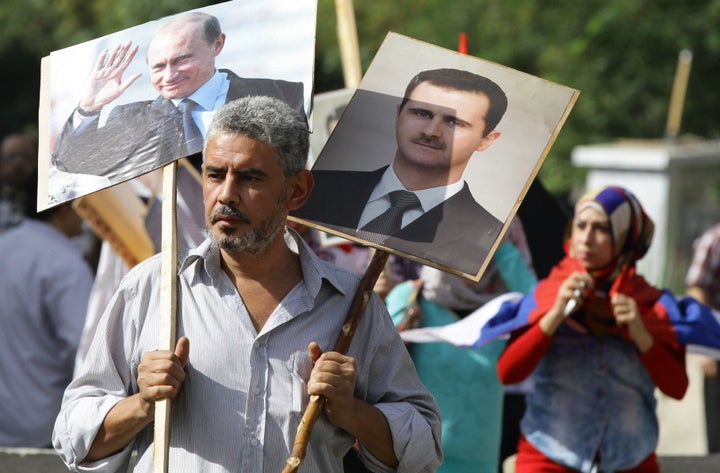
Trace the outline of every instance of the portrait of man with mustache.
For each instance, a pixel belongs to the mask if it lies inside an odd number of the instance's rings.
[[[503,227],[503,222],[476,201],[462,175],[474,153],[486,150],[502,133],[495,129],[508,106],[507,94],[494,82],[473,72],[448,68],[421,71],[412,78],[397,109],[395,121],[396,151],[390,164],[371,171],[313,170],[315,187],[307,204],[292,215],[297,217],[317,221],[330,228],[335,228],[373,243],[399,249],[406,253],[474,275],[482,264]]]

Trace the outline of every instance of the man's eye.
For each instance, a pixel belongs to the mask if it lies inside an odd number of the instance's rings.
[[[431,112],[427,110],[419,109],[415,109],[414,112],[415,115],[422,118],[432,118],[433,116],[432,112]]]
[[[455,118],[448,118],[445,120],[446,124],[447,124],[453,127],[463,126],[463,122]]]

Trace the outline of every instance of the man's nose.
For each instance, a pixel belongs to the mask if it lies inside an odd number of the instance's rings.
[[[434,117],[426,122],[423,132],[428,136],[438,137],[442,135],[443,131],[442,124],[442,120],[438,117]]]
[[[163,81],[166,82],[171,82],[175,79],[177,72],[177,67],[173,65],[168,65],[165,69],[163,73]]]
[[[218,198],[219,202],[223,204],[230,205],[237,204],[239,200],[239,195],[236,188],[233,178],[226,178],[222,184],[220,190],[218,194]]]

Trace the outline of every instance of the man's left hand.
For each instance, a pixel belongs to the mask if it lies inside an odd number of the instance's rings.
[[[316,342],[311,342],[308,347],[308,353],[315,364],[307,384],[309,395],[321,395],[325,397],[324,413],[329,421],[334,425],[350,431],[354,420],[355,399],[354,394],[356,378],[356,362],[354,358],[332,351],[323,353]]]

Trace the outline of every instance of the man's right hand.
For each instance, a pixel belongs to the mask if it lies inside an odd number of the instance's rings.
[[[116,403],[106,415],[83,462],[90,462],[110,456],[128,445],[139,432],[153,421],[155,402],[160,399],[175,398],[181,390],[185,377],[185,369],[189,356],[189,340],[185,337],[180,337],[173,352],[166,350],[161,350],[145,353],[139,366],[138,384],[140,392],[132,395]]]
[[[189,339],[182,336],[177,342],[174,352],[167,350],[160,350],[144,353],[138,369],[138,385],[141,399],[148,404],[148,412],[153,412],[155,401],[163,399],[174,399],[182,389],[185,377],[185,368],[189,355]]]
[[[124,44],[118,44],[110,51],[106,48],[101,53],[96,62],[95,67],[88,81],[84,95],[79,104],[81,109],[86,112],[97,112],[124,93],[131,84],[142,75],[137,73],[123,80],[123,74],[132,61],[139,47],[129,41]]]

